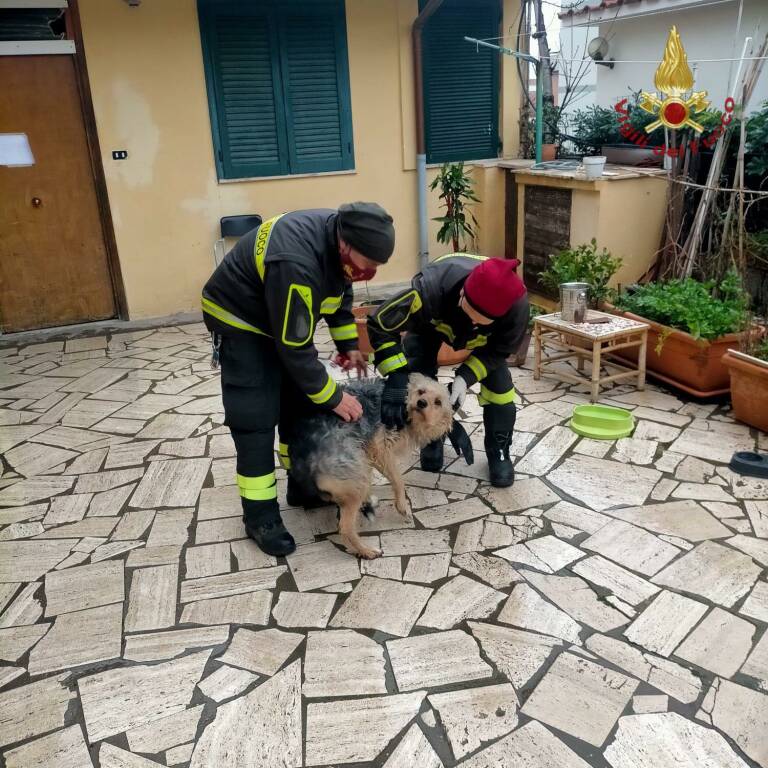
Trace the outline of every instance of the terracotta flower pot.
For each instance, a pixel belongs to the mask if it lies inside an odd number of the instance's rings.
[[[736,419],[768,433],[768,363],[746,354],[731,350],[723,356],[722,361],[730,373],[731,395],[733,410]]]
[[[725,394],[730,389],[730,377],[722,358],[729,349],[738,348],[743,333],[728,334],[711,341],[696,340],[690,334],[660,324],[629,312],[610,307],[610,311],[621,316],[646,323],[651,327],[648,333],[647,371],[657,378],[694,396],[702,398]],[[636,363],[638,353],[636,348],[615,353],[617,357]],[[656,351],[662,338],[661,352]]]
[[[542,161],[551,161],[556,159],[557,153],[557,145],[553,143],[542,143]]]

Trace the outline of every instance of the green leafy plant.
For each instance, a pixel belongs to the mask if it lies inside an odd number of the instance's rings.
[[[745,172],[749,175],[763,177],[768,174],[768,101],[764,102],[760,111],[754,113],[748,118],[746,127],[747,139],[745,150],[748,158],[745,167]]]
[[[623,292],[616,300],[617,307],[648,319],[688,333],[696,339],[710,341],[729,333],[742,332],[748,325],[748,296],[742,289],[738,275],[731,271],[719,284],[712,282],[701,282],[691,278],[635,286],[629,291]]]
[[[546,288],[559,293],[559,284],[567,282],[584,282],[589,284],[588,299],[591,307],[595,307],[609,295],[608,284],[611,278],[621,266],[623,260],[614,257],[604,248],[598,253],[596,241],[594,237],[589,244],[583,244],[576,247],[562,250],[556,255],[550,255],[549,267],[539,275]]]
[[[464,163],[444,163],[430,186],[431,190],[440,189],[439,199],[443,201],[446,215],[434,218],[442,224],[437,234],[437,241],[444,243],[451,243],[455,252],[467,250],[467,240],[475,241],[478,223],[468,206],[475,202],[480,202],[473,190],[474,181],[464,167]]]
[[[543,308],[535,304],[529,304],[529,311],[528,330],[532,331],[534,324],[535,318],[542,314],[546,314],[546,310]]]

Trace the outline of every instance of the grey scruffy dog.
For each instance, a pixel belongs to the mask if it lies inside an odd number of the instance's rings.
[[[319,413],[301,421],[297,429],[299,439],[292,440],[290,448],[291,472],[294,479],[306,492],[319,495],[338,504],[340,511],[339,531],[349,549],[368,559],[380,556],[382,552],[366,546],[358,535],[358,521],[361,508],[368,502],[373,468],[378,470],[391,482],[397,511],[406,517],[410,515],[403,479],[398,464],[408,453],[444,436],[452,429],[452,414],[447,387],[420,374],[410,374],[406,400],[407,424],[401,431],[385,429],[380,420],[380,407],[384,383],[382,379],[353,381],[344,388],[360,400],[364,414],[358,422],[345,423],[332,413]]]

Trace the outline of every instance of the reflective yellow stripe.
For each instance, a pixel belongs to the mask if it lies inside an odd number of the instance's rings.
[[[333,314],[338,310],[342,302],[343,296],[337,296],[335,297],[327,297],[321,302],[320,313],[323,314]]]
[[[465,362],[475,375],[478,381],[486,377],[488,372],[486,366],[478,359],[473,355],[469,357]]]
[[[203,296],[201,302],[203,311],[213,317],[226,324],[239,329],[252,332],[269,337],[271,336],[258,328],[246,322]]]
[[[386,376],[393,371],[407,366],[407,361],[405,357],[401,352],[386,359],[377,365],[381,374]]]
[[[285,469],[291,469],[291,462],[288,454],[289,452],[289,448],[287,444],[280,442],[278,450],[280,465]]]
[[[332,378],[329,376],[326,385],[317,393],[308,395],[313,402],[317,404],[321,404],[327,402],[332,397],[336,390],[336,385]]]
[[[265,257],[271,234],[274,224],[281,218],[283,213],[266,221],[261,224],[258,230],[254,246],[254,258],[258,273],[263,283],[265,271]]]
[[[456,257],[465,257],[480,261],[486,261],[489,257],[472,254],[461,252],[456,253],[451,253],[441,256],[434,260],[435,262],[439,262],[449,258]]]
[[[268,500],[277,498],[277,490],[274,471],[266,475],[254,477],[249,477],[237,474],[237,481],[241,497],[250,500]]]
[[[433,320],[432,323],[435,326],[436,330],[444,335],[452,342],[455,340],[455,335],[451,327],[444,323]]]
[[[502,405],[512,402],[518,402],[519,398],[514,388],[511,389],[503,393],[497,393],[493,392],[483,385],[481,383],[480,394],[478,401],[482,406],[490,403]]]
[[[289,451],[289,447],[287,443],[280,442],[279,445],[279,454],[285,456],[287,456]]]
[[[466,349],[472,349],[484,346],[487,344],[487,336],[481,334],[469,341],[466,345]]]
[[[375,352],[380,352],[388,348],[395,346],[397,342],[391,341],[389,341],[376,348],[375,347]]]
[[[305,345],[312,338],[314,330],[314,318],[312,312],[312,291],[310,287],[304,285],[292,283],[289,287],[288,295],[286,301],[282,335],[282,343],[287,346],[297,347]],[[291,307],[292,298],[294,293],[297,293],[305,305],[309,315],[309,320],[308,335],[302,340],[288,340],[287,333]]]
[[[393,331],[402,326],[412,314],[418,311],[422,305],[422,301],[420,296],[417,291],[414,289],[401,296],[396,297],[381,307],[377,313],[377,321],[380,327],[385,331]],[[404,302],[410,298],[411,303],[408,312],[400,322],[388,327],[384,325],[383,320],[386,313]]]
[[[329,327],[330,333],[333,340],[344,340],[357,339],[358,337],[356,323],[335,327]]]

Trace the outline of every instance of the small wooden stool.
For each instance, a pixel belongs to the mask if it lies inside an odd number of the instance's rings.
[[[540,379],[544,368],[558,361],[577,358],[577,370],[581,375],[560,371],[543,371],[569,382],[580,384],[589,383],[591,387],[591,403],[598,400],[601,384],[636,377],[638,389],[643,390],[645,386],[648,324],[605,313],[589,310],[585,323],[578,324],[564,321],[559,313],[537,316],[534,321],[535,360],[534,379]],[[637,368],[604,359],[602,354],[638,346],[638,361]],[[601,377],[602,365],[616,367],[620,372]],[[583,373],[585,359],[591,361],[591,376]],[[589,321],[598,318],[608,318],[607,322],[594,323]],[[554,351],[550,353],[542,354],[545,349]]]

